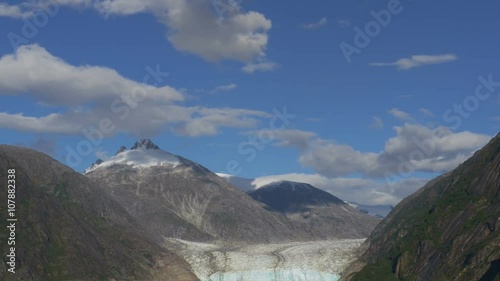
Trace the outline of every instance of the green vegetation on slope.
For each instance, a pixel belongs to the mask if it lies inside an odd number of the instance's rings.
[[[400,281],[400,279],[396,278],[392,271],[392,262],[389,260],[380,260],[376,263],[368,266],[358,273],[353,277],[352,281]]]
[[[485,269],[485,256],[489,259],[500,257],[499,250],[494,245],[499,242],[500,235],[499,226],[496,222],[500,216],[500,199],[498,195],[498,173],[500,149],[500,136],[497,136],[492,142],[448,175],[442,177],[399,208],[384,228],[371,238],[372,250],[366,254],[368,265],[351,278],[355,281],[372,280],[376,281],[397,280],[423,280],[422,274],[427,277],[432,276],[434,281],[449,280],[461,276],[459,280],[478,280],[477,274]]]

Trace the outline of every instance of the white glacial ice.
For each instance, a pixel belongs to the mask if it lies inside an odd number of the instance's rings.
[[[355,251],[362,243],[364,239],[299,242],[276,244],[267,244],[240,246],[221,245],[191,242],[177,239],[165,239],[167,247],[184,257],[191,265],[194,271],[201,281],[336,281],[340,278],[340,274],[350,262],[356,258]]]

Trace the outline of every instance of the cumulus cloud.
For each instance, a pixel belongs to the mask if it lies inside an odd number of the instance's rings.
[[[6,3],[0,3],[0,17],[20,18],[22,18],[27,17],[31,15],[31,12],[26,12],[22,11],[21,7],[14,5],[10,5]]]
[[[433,129],[417,124],[406,124],[394,128],[396,135],[388,140],[381,152],[365,152],[359,151],[350,146],[319,138],[315,133],[297,130],[286,130],[275,132],[276,145],[296,148],[299,153],[299,161],[302,165],[313,169],[315,174],[294,174],[273,175],[257,178],[252,182],[253,188],[259,188],[264,185],[282,180],[305,182],[329,192],[345,200],[357,202],[363,204],[395,204],[424,185],[430,179],[416,177],[417,172],[432,174],[447,172],[453,169],[468,158],[478,149],[485,145],[492,138],[490,136],[468,132],[454,132],[446,127],[440,127]]]
[[[413,68],[422,66],[426,65],[447,63],[452,62],[458,59],[457,55],[451,54],[446,54],[442,55],[414,55],[409,58],[401,58],[394,62],[385,63],[385,62],[382,63],[378,62],[369,64],[375,66],[397,66],[401,70],[408,70]]]
[[[144,0],[140,1],[128,0],[58,0],[57,4],[62,6],[92,8],[105,16],[124,16],[142,13],[148,13],[153,15],[168,28],[167,38],[177,50],[195,55],[212,62],[227,59],[240,61],[246,64],[260,58],[264,58],[268,40],[268,33],[273,23],[262,14],[254,11],[242,12],[237,9],[226,13],[224,21],[220,21],[213,6],[212,1],[196,0],[191,1],[177,0]],[[4,14],[13,17],[20,17],[18,14],[29,13],[43,5],[48,1],[57,2],[54,0],[37,1],[26,1],[18,5],[10,6],[3,4],[0,8],[0,16]]]
[[[185,98],[183,93],[169,86],[151,86],[162,81],[168,74],[158,67],[146,68],[143,82],[138,82],[125,78],[113,69],[99,66],[74,66],[53,55],[38,45],[20,46],[15,53],[0,58],[0,94],[15,95],[28,95],[35,101],[50,107],[59,108],[56,112],[43,116],[28,116],[23,113],[14,113],[0,112],[0,127],[29,132],[46,133],[81,134],[83,129],[89,130],[93,127],[98,127],[102,120],[111,120],[113,129],[109,136],[122,132],[144,137],[151,136],[165,129],[169,129],[179,134],[197,136],[217,134],[222,127],[245,128],[253,128],[260,119],[270,117],[267,113],[243,109],[227,108],[222,109],[179,105]]]
[[[0,58],[0,91],[9,94],[36,93],[33,98],[51,105],[65,105],[74,106],[89,103],[111,102],[115,98],[125,95],[132,99],[132,89],[148,88],[148,98],[158,102],[167,102],[180,101],[185,99],[180,92],[169,86],[159,87],[154,87],[125,78],[113,69],[97,66],[73,66],[54,56],[45,49],[37,45],[20,46],[14,54],[4,56]],[[148,81],[154,84],[153,78],[149,75]]]
[[[328,177],[339,177],[358,173],[366,176],[382,178],[395,175],[400,179],[409,177],[416,172],[429,172],[440,173],[448,171],[454,168],[471,156],[473,152],[485,145],[491,138],[491,136],[464,131],[456,133],[445,127],[440,127],[433,129],[417,124],[406,124],[395,128],[396,136],[389,139],[381,152],[365,152],[359,151],[350,146],[338,143],[334,141],[322,139],[312,132],[293,130],[287,130],[276,133],[275,137],[278,141],[277,145],[287,146],[296,148],[300,152],[299,161],[303,166],[313,168],[316,173]]]
[[[311,30],[320,28],[326,25],[328,21],[327,18],[323,17],[318,21],[313,23],[303,24],[300,26],[304,29]]]

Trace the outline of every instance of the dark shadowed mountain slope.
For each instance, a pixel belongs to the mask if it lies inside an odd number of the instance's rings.
[[[273,210],[285,213],[291,213],[303,211],[306,211],[312,207],[318,207],[332,205],[347,205],[345,202],[329,193],[320,189],[316,188],[309,184],[289,181],[281,181],[269,184],[248,193],[253,199],[262,202],[269,206]]]
[[[260,188],[259,183],[258,185],[258,180],[250,178],[244,178],[228,174],[222,173],[217,173],[217,175],[225,179],[225,180],[241,190],[248,193]],[[345,202],[363,212],[370,215],[374,216],[378,218],[383,218],[393,209],[393,205],[367,205],[361,204],[354,202],[345,201]]]
[[[453,171],[431,181],[410,197],[402,201],[374,231],[367,241],[367,249],[358,262],[354,263],[344,276],[344,280],[352,280],[361,281],[368,280],[463,281],[487,281],[500,280],[500,133],[487,145]]]
[[[159,149],[150,140],[141,140],[130,150],[125,150],[97,166],[85,174],[91,178],[106,183],[108,193],[121,203],[135,218],[139,220],[144,228],[158,237],[173,237],[196,241],[225,240],[249,242],[262,242],[305,239],[309,239],[308,234],[302,229],[297,229],[284,216],[267,211],[261,204],[199,164]]]
[[[176,255],[164,249],[152,240],[120,205],[103,191],[103,187],[44,154],[27,149],[0,145],[0,210],[2,222],[6,222],[8,169],[15,169],[16,205],[16,271],[14,275],[7,273],[6,253],[8,233],[6,227],[2,227],[0,234],[1,253],[0,280],[142,280],[160,280],[185,281],[198,280],[191,272],[189,265]]]
[[[327,192],[317,188],[309,184],[289,181],[282,181],[266,185],[248,193],[252,198],[265,204],[269,210],[280,213],[285,215],[299,226],[305,229],[310,233],[312,237],[320,237],[324,239],[331,238],[363,238],[367,237],[380,220],[364,213],[346,203],[342,200]]]

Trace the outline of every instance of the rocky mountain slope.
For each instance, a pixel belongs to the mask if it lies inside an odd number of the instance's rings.
[[[140,221],[143,227],[158,238],[171,237],[195,241],[221,240],[230,241],[259,242],[282,241],[283,239],[302,240],[311,238],[303,229],[297,228],[282,215],[267,211],[261,204],[199,164],[179,156],[174,155],[160,149],[149,140],[138,141],[130,150],[121,150],[116,156],[95,166],[87,172],[86,176],[106,184],[106,192],[121,203],[133,217]]]
[[[451,281],[493,281],[500,280],[500,133],[487,145],[453,171],[431,181],[413,195],[402,201],[374,231],[365,244],[367,249],[361,257],[344,275],[343,280],[361,281],[372,280]]]
[[[366,214],[346,203],[342,200],[327,192],[317,188],[309,184],[289,181],[281,181],[269,184],[247,193],[254,199],[265,204],[269,210],[286,215],[289,219],[296,223],[298,227],[305,229],[309,232],[312,237],[320,237],[324,239],[335,238],[363,238],[367,237],[380,220],[372,216]]]
[[[116,201],[103,191],[106,188],[56,161],[48,156],[28,149],[0,145],[0,208],[1,220],[6,223],[7,207],[7,185],[9,177],[8,170],[15,169],[15,215],[17,219],[15,231],[15,241],[16,265],[15,274],[7,272],[7,239],[13,236],[4,225],[0,232],[1,255],[0,272],[0,280],[152,280],[193,281],[198,279],[191,271],[190,266],[182,259],[155,242]]]

